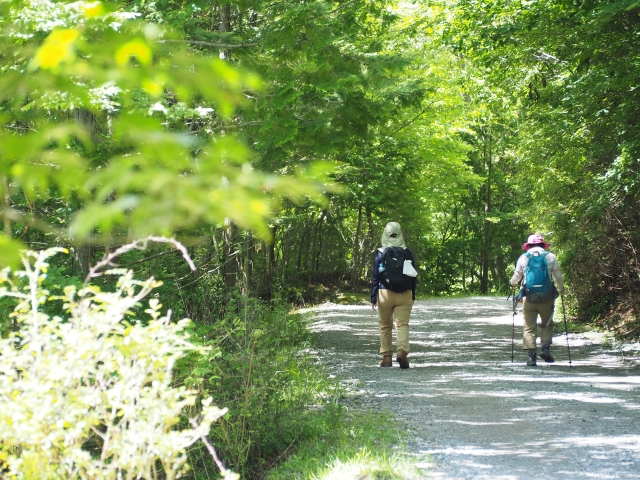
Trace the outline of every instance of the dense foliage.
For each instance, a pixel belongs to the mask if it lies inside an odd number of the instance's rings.
[[[605,1],[480,2],[463,0],[455,4],[455,19],[447,32],[447,42],[462,55],[473,60],[495,91],[511,93],[503,96],[511,110],[517,112],[518,122],[510,127],[512,138],[508,145],[514,158],[513,183],[521,199],[517,206],[535,228],[549,234],[561,251],[566,274],[581,318],[586,320],[601,317],[604,324],[624,335],[636,335],[640,327],[638,320],[638,269],[636,252],[639,245],[638,188],[638,167],[640,163],[639,108],[637,82],[640,65],[636,54],[637,38],[640,28],[640,4],[636,1],[609,2]]]
[[[0,260],[15,263],[20,248],[68,247],[73,255],[52,260],[46,287],[59,294],[65,286],[81,285],[93,265],[125,243],[148,234],[174,235],[186,245],[196,267],[193,271],[173,250],[158,246],[126,251],[116,261],[140,278],[153,277],[162,282],[157,291],[178,317],[193,318],[198,340],[213,348],[206,363],[189,359],[179,370],[180,378],[218,396],[230,410],[214,435],[234,469],[260,473],[272,457],[306,430],[291,413],[317,401],[312,393],[320,377],[296,352],[306,341],[299,319],[292,320],[280,308],[367,290],[373,249],[387,221],[399,221],[420,268],[418,295],[502,293],[527,234],[541,232],[559,255],[567,281],[570,303],[579,321],[597,321],[623,335],[638,335],[638,168],[640,157],[637,36],[640,28],[639,1],[499,0],[453,0],[402,2],[393,0],[195,1],[60,2],[31,0],[1,2],[0,107],[0,206],[3,215]],[[0,312],[10,312],[14,304],[0,300]],[[9,316],[2,314],[4,336],[10,331]],[[108,289],[108,279],[95,280]]]

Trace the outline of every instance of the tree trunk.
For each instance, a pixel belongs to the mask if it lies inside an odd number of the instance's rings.
[[[368,231],[366,236],[366,240],[364,246],[363,253],[368,252],[369,254],[369,258],[368,263],[365,263],[365,267],[364,272],[366,278],[370,278],[372,273],[370,270],[373,266],[371,256],[373,252],[377,245],[376,232],[374,231],[375,225],[374,227],[373,214],[370,206],[365,207],[365,214],[367,219],[367,223]]]
[[[468,216],[466,214],[463,219],[463,223],[462,236],[463,240],[462,245],[462,282],[463,292],[467,292],[466,279],[467,272],[466,271],[467,241],[466,237]]]
[[[91,242],[81,242],[75,250],[75,260],[80,268],[83,278],[86,278],[93,262],[93,258],[96,252],[95,245]],[[89,133],[91,140],[95,142],[97,130],[97,122],[95,117],[91,111],[84,109],[74,109],[74,119],[76,123],[80,125]]]
[[[298,249],[297,260],[296,264],[298,273],[302,271],[302,254],[304,249],[305,251],[304,245],[307,238],[308,230],[308,224],[305,218],[304,225],[304,229],[302,232],[300,239],[298,243]]]
[[[274,224],[271,228],[271,240],[267,246],[266,264],[267,271],[266,278],[267,284],[266,289],[267,295],[270,299],[273,295],[273,287],[276,268],[277,267],[275,255],[276,235],[277,237],[278,226]]]
[[[253,248],[253,238],[251,234],[247,232],[246,238],[244,244],[244,254],[242,258],[241,267],[243,285],[242,286],[242,294],[248,296],[250,293],[250,286],[252,282],[253,270],[253,264],[251,256],[251,252]]]
[[[4,220],[4,235],[8,237],[12,237],[12,223],[9,214],[9,210],[11,206],[11,200],[10,195],[8,178],[4,174],[1,180],[2,182],[1,186],[2,190],[0,198],[0,203],[2,207],[3,216]]]
[[[229,3],[220,4],[219,13],[220,11],[219,33],[227,33],[231,31],[231,9]],[[219,52],[219,57],[222,59],[229,59],[230,55],[230,51],[227,49],[221,49]]]
[[[487,166],[487,192],[485,212],[484,233],[484,243],[482,263],[481,292],[483,294],[487,294],[489,287],[489,260],[491,243],[490,239],[491,231],[491,223],[486,217],[490,216],[492,210],[491,195],[492,156],[491,135],[488,135],[485,145],[484,151],[485,163]]]
[[[351,269],[350,282],[352,286],[356,286],[360,276],[360,239],[362,227],[363,210],[363,206],[361,203],[358,208],[358,215],[357,226],[354,238],[352,250],[353,254],[352,255],[353,260]]]
[[[4,219],[4,235],[8,237],[12,237],[12,224],[8,214],[8,211],[10,207],[10,202],[9,183],[7,177],[3,175],[1,179],[2,192],[0,196],[0,202]],[[4,318],[0,318],[0,338],[8,338],[13,321],[9,316],[4,316]]]
[[[321,270],[320,260],[322,252],[323,244],[323,225],[326,219],[326,211],[327,210],[323,209],[320,214],[317,223],[317,233],[316,252],[314,258],[314,267],[316,272]]]
[[[225,288],[228,292],[235,287],[237,283],[239,266],[238,263],[238,256],[236,250],[236,239],[238,232],[237,226],[230,221],[228,221],[226,227],[223,232],[223,250],[224,256],[223,260],[224,264],[224,282]]]

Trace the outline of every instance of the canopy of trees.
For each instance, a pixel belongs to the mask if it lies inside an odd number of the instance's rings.
[[[509,271],[528,232],[542,232],[561,256],[580,318],[591,319],[616,311],[620,329],[636,316],[637,172],[639,154],[636,45],[638,2],[487,1],[414,2],[253,2],[36,2],[3,2],[2,108],[0,204],[4,217],[3,262],[15,262],[20,246],[74,245],[74,264],[60,267],[81,276],[110,248],[148,234],[174,235],[188,242],[201,257],[197,273],[176,272],[169,258],[154,251],[133,260],[143,269],[172,271],[176,285],[213,290],[240,286],[246,294],[270,299],[278,290],[297,302],[313,287],[360,286],[368,279],[372,252],[383,224],[392,219],[401,222],[421,264],[421,293],[434,295],[461,292],[504,292]],[[184,314],[199,316],[192,301],[182,298]]]
[[[508,293],[507,281],[528,233],[541,233],[559,256],[575,318],[585,322],[598,322],[629,338],[638,335],[640,219],[640,112],[639,1],[509,0],[447,0],[404,2],[390,0],[194,1],[64,2],[25,0],[0,2],[0,108],[0,208],[3,218],[0,255],[3,264],[15,265],[21,248],[68,247],[73,255],[53,259],[48,278],[53,290],[80,284],[94,264],[121,245],[148,235],[174,236],[187,246],[197,268],[193,272],[172,249],[131,250],[117,262],[163,282],[160,292],[179,317],[190,317],[200,326],[217,325],[250,299],[298,304],[347,291],[365,292],[374,251],[385,223],[398,220],[419,265],[419,295]],[[4,314],[3,332],[11,328]]]

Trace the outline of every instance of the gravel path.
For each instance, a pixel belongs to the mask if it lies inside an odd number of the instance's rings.
[[[619,479],[640,479],[640,370],[633,359],[623,360],[621,350],[603,344],[600,336],[569,335],[572,364],[570,369],[564,332],[555,337],[552,352],[556,359],[555,364],[546,364],[540,360],[537,367],[525,367],[526,355],[521,351],[522,323],[521,313],[516,316],[515,362],[511,362],[512,303],[501,297],[475,297],[463,299],[416,301],[411,319],[411,369],[401,371],[394,360],[394,368],[379,368],[377,314],[367,305],[350,306],[327,304],[314,309],[313,329],[317,337],[320,360],[349,387],[348,405],[352,408],[391,410],[406,427],[410,452],[430,460],[423,464],[424,479],[522,479],[536,477],[543,480],[576,478]]]

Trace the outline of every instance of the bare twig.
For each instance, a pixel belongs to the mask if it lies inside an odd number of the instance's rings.
[[[293,445],[298,439],[300,437],[301,433],[299,433],[293,440],[285,450],[273,461],[268,469],[260,476],[258,480],[262,480],[265,475],[273,465],[275,465],[284,455],[288,455],[290,452]]]
[[[212,128],[211,131],[215,131],[228,130],[248,127],[255,126],[260,126],[264,123],[259,121],[258,121],[255,121],[251,122],[247,122],[243,124],[228,124],[217,127]]]
[[[222,462],[219,458],[216,451],[205,436],[200,437],[213,459],[220,471],[224,478],[228,478],[228,475],[233,472],[228,471]],[[190,424],[195,428],[199,427],[195,419],[190,419]]]
[[[65,234],[64,230],[56,228],[44,221],[37,218],[32,214],[27,214],[13,208],[9,207],[2,210],[0,217],[8,219],[13,222],[19,222],[23,223],[28,227],[32,227],[37,229],[44,233],[51,234],[59,238],[63,238]]]
[[[380,144],[377,148],[381,147],[394,137],[397,133],[415,122],[421,117],[430,111],[430,110],[437,101],[433,101],[426,107],[417,114],[412,118],[406,121],[399,127],[385,138]]]
[[[114,259],[123,254],[132,250],[142,250],[146,249],[149,242],[166,243],[172,244],[175,248],[181,252],[183,257],[193,271],[195,271],[196,267],[183,244],[172,238],[152,236],[149,236],[145,238],[122,246],[112,252],[101,261],[91,268],[85,280],[85,285],[93,278],[100,276],[99,271],[101,268],[109,266],[118,267],[112,263]]]
[[[212,47],[217,48],[223,48],[227,49],[232,48],[241,48],[258,46],[260,44],[257,42],[239,43],[233,44],[219,43],[202,41],[185,39],[181,40],[175,39],[176,40],[167,39],[165,40],[160,40],[159,43],[183,43],[199,45]]]
[[[146,262],[154,259],[160,257],[167,255],[175,254],[178,252],[174,251],[164,251],[144,258],[139,260],[128,263],[120,266],[122,268],[129,268],[130,266]]]
[[[2,127],[9,129],[24,131],[30,131],[37,132],[37,130],[31,127],[25,127],[17,126],[5,125]]]

